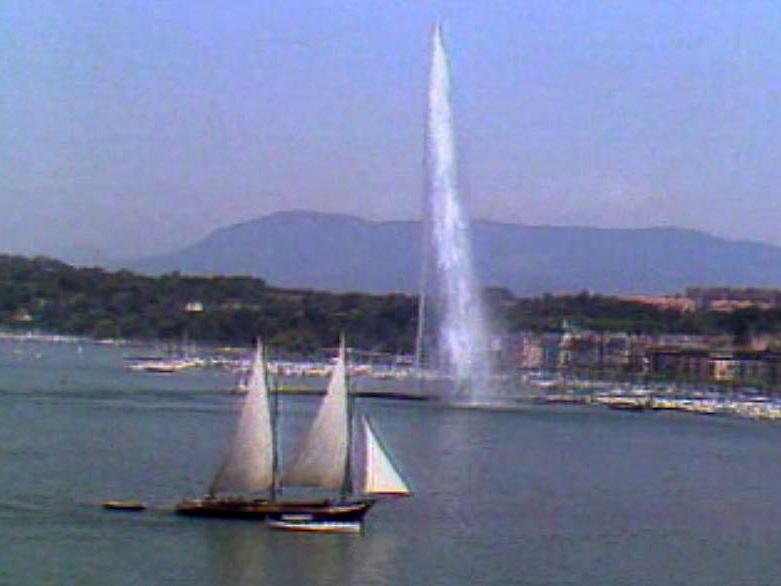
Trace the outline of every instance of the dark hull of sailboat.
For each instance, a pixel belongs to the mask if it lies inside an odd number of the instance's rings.
[[[345,501],[282,501],[225,499],[194,499],[181,501],[176,507],[176,512],[183,515],[201,517],[257,519],[279,519],[293,516],[314,521],[360,521],[376,501],[372,499],[365,499]]]

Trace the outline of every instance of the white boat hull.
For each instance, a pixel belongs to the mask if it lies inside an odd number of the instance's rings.
[[[360,522],[348,522],[287,519],[270,519],[265,522],[269,527],[280,530],[307,532],[332,533],[342,533],[353,534],[360,533],[362,526]]]

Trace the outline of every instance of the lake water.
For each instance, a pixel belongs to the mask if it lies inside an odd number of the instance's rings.
[[[105,347],[1,342],[0,359],[0,584],[146,585],[151,584],[255,585],[652,584],[781,584],[781,425],[721,417],[699,417],[676,413],[631,413],[579,407],[527,407],[514,411],[450,409],[426,403],[361,399],[357,408],[371,413],[375,426],[416,491],[415,497],[378,505],[368,514],[363,535],[318,535],[275,532],[256,522],[179,518],[169,510],[179,497],[201,495],[227,446],[240,399],[225,392],[233,377],[217,371],[195,371],[166,376],[126,372],[122,367],[123,350]],[[284,397],[282,432],[286,442],[311,416],[314,398]],[[136,514],[103,511],[97,504],[111,498],[144,499],[154,509]]]

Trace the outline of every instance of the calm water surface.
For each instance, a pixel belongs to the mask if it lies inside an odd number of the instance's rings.
[[[371,413],[379,431],[417,493],[413,498],[378,505],[367,517],[364,535],[315,535],[274,532],[255,522],[177,518],[169,509],[178,498],[202,494],[229,441],[238,400],[225,392],[233,377],[216,371],[187,372],[169,376],[132,373],[122,370],[122,349],[2,342],[0,352],[0,584],[195,584],[310,585],[559,584],[586,585],[627,584],[781,584],[781,425],[726,418],[657,413],[627,413],[575,407],[527,408],[513,412],[453,409],[415,403],[361,399],[358,407]],[[284,398],[282,431],[286,445],[312,415],[313,399]],[[95,505],[108,498],[139,498],[154,508],[141,514],[110,513]]]

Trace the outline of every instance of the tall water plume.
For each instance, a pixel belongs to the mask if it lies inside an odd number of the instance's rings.
[[[491,366],[488,335],[483,302],[474,272],[469,221],[459,196],[457,158],[450,90],[449,66],[441,29],[439,25],[434,28],[428,99],[427,140],[426,149],[427,177],[426,200],[424,204],[424,243],[421,288],[421,305],[418,340],[418,359],[456,383],[456,399],[475,399],[490,380]]]

